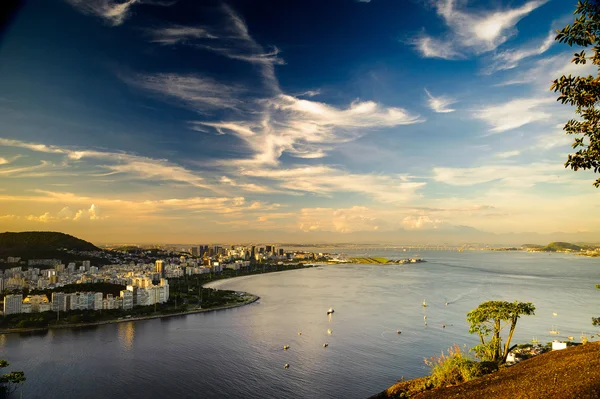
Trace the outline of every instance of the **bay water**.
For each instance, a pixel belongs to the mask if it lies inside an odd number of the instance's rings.
[[[39,333],[0,335],[0,359],[9,360],[12,369],[25,371],[28,380],[21,389],[24,398],[365,398],[386,388],[403,377],[407,379],[426,375],[429,370],[422,359],[438,354],[454,344],[470,347],[477,344],[477,337],[469,334],[466,313],[485,300],[532,301],[536,307],[536,315],[519,319],[513,343],[524,343],[536,338],[543,343],[572,336],[579,341],[582,334],[595,336],[600,330],[591,325],[591,316],[599,316],[600,292],[593,287],[600,282],[600,259],[563,254],[513,252],[360,250],[344,250],[349,255],[384,256],[393,259],[422,256],[427,262],[401,265],[333,265],[217,281],[211,287],[251,292],[262,297],[257,303],[235,309],[169,318]],[[326,313],[330,306],[336,311],[330,318]],[[560,335],[551,335],[550,330],[558,330]]]

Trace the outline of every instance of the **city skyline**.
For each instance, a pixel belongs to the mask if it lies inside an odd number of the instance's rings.
[[[333,242],[484,242],[513,243],[592,240],[600,228],[599,195],[593,173],[563,168],[572,140],[561,128],[573,115],[573,109],[559,103],[548,87],[561,74],[596,74],[594,65],[577,66],[570,63],[574,49],[554,41],[554,31],[572,22],[575,2],[544,0],[487,2],[360,0],[266,2],[230,1],[149,1],[70,0],[24,4],[0,37],[0,117],[0,225],[2,231],[50,230],[65,232],[92,242],[176,243],[269,241],[306,243]]]

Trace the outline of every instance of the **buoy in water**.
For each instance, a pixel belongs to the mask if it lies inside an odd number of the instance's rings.
[[[443,323],[442,328],[446,328],[445,323],[444,325]]]
[[[284,369],[288,369],[289,368],[289,364],[285,364],[284,367]]]

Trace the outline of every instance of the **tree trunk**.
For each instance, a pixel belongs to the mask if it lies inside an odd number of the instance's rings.
[[[509,352],[509,347],[515,328],[516,328],[517,318],[513,318],[511,321],[511,326],[510,331],[505,344],[504,352],[502,358],[501,363],[505,363]]]
[[[495,321],[494,330],[494,339],[493,348],[494,352],[493,359],[494,361],[498,361],[501,357],[501,348],[500,327],[500,323],[501,323],[500,319],[496,319]]]

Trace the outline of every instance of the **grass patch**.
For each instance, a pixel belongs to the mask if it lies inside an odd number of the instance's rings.
[[[431,368],[431,375],[429,379],[430,383],[435,387],[441,387],[463,383],[474,379],[484,374],[484,368],[490,366],[475,361],[465,352],[461,350],[460,346],[455,345],[448,349],[447,354],[442,352],[440,356],[434,356],[423,361]]]

